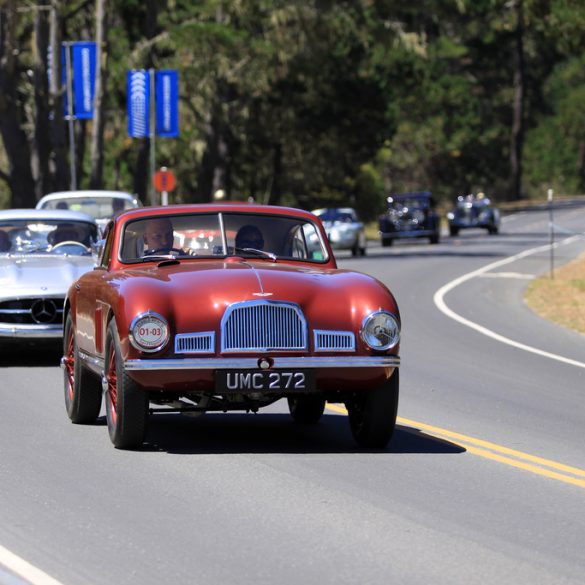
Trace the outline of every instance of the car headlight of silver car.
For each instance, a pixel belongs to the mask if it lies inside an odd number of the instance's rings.
[[[168,324],[165,318],[158,314],[153,312],[147,312],[139,315],[134,318],[131,324],[129,334],[130,342],[136,349],[146,352],[156,352],[163,348],[169,342],[170,332]]]
[[[369,314],[364,320],[360,332],[361,338],[368,347],[374,350],[381,351],[387,350],[397,345],[400,338],[400,327],[397,317],[386,311],[380,310]]]

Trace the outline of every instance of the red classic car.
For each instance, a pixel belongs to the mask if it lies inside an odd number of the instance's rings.
[[[320,219],[308,212],[290,208],[245,204],[215,204],[136,208],[119,214],[108,223],[104,233],[103,248],[96,268],[77,279],[70,287],[64,308],[64,389],[67,414],[74,423],[92,423],[100,414],[103,391],[109,436],[116,448],[137,448],[145,441],[149,414],[159,412],[255,411],[285,397],[294,421],[313,424],[321,418],[326,402],[346,404],[353,435],[359,446],[381,448],[387,445],[394,431],[398,404],[400,315],[394,297],[384,284],[362,273],[338,269]]]

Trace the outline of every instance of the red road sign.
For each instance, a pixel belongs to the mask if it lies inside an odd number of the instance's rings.
[[[170,192],[175,188],[176,184],[176,179],[173,172],[165,167],[162,167],[159,171],[155,172],[153,179],[155,189],[159,192]]]

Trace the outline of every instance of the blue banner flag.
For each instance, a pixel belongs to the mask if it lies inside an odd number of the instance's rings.
[[[150,112],[150,75],[148,71],[144,70],[130,70],[127,75],[127,97],[128,119],[128,133],[130,137],[141,138],[149,136],[150,132],[149,116]]]
[[[74,116],[78,119],[93,119],[94,113],[95,80],[96,76],[96,42],[75,42],[71,44],[73,77],[73,92]]]
[[[178,72],[175,70],[162,70],[156,72],[155,77],[156,95],[156,135],[163,137],[177,137],[179,133],[178,98]]]

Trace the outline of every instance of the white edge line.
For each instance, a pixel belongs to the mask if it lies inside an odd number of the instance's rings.
[[[63,584],[33,565],[0,545],[0,564],[16,575],[22,578],[32,585],[63,585]]]
[[[494,262],[474,271],[468,273],[451,281],[436,291],[433,298],[434,302],[438,309],[448,317],[476,331],[500,342],[522,350],[564,363],[585,369],[585,363],[548,352],[515,341],[469,320],[456,313],[447,306],[444,300],[445,295],[458,286],[465,282],[483,274],[488,271],[510,263],[530,255],[543,251],[551,249],[551,243],[530,249],[501,260]],[[575,235],[552,245],[552,247],[556,247],[569,244],[581,238],[581,235]]]

